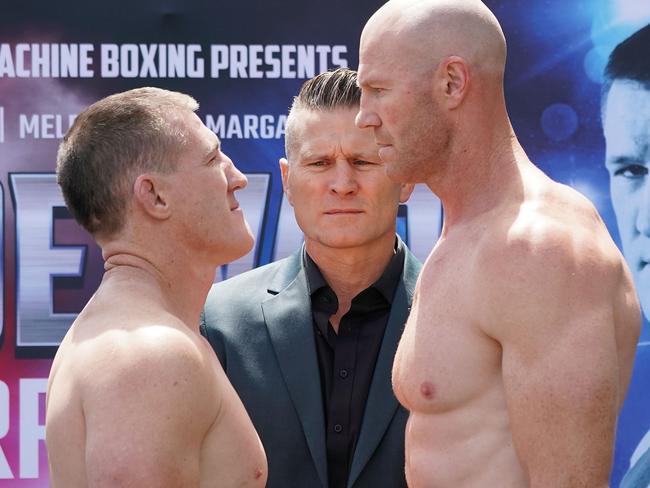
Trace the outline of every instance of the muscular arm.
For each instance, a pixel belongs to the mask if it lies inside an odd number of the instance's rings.
[[[202,441],[215,418],[216,411],[215,384],[208,366],[195,342],[179,331],[164,327],[149,327],[135,332],[110,332],[112,336],[91,347],[102,349],[101,359],[93,362],[84,376],[82,390],[86,432],[85,459],[89,487],[190,487],[199,485],[200,475],[199,461]]]
[[[638,305],[618,253],[606,253],[608,246],[594,245],[559,234],[548,239],[544,236],[534,242],[524,240],[508,247],[508,251],[495,263],[500,270],[489,294],[486,331],[502,345],[502,373],[515,450],[533,488],[606,487],[610,469],[617,413],[627,385],[639,319]]]

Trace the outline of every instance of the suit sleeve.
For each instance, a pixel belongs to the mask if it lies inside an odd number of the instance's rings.
[[[226,351],[224,342],[220,333],[214,326],[214,321],[206,317],[206,312],[205,309],[201,312],[199,326],[200,332],[207,340],[215,352],[224,370],[227,371]]]

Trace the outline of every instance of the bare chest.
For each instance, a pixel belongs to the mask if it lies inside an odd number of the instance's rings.
[[[411,312],[396,355],[393,372],[393,382],[396,394],[401,403],[412,412],[439,413],[455,409],[480,397],[489,390],[500,377],[500,347],[481,330],[477,303],[479,291],[474,280],[474,262],[458,249],[447,246],[433,252],[425,264],[419,279]]]
[[[257,433],[241,401],[219,365],[215,368],[218,378],[217,385],[221,399],[219,412],[215,422],[205,438],[201,454],[201,487],[214,486],[215,480],[219,480],[219,486],[230,487],[265,487],[268,472],[265,453]]]

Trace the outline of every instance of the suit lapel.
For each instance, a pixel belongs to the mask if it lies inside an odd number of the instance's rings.
[[[262,302],[263,313],[280,368],[291,398],[301,422],[308,445],[323,487],[328,487],[327,477],[325,437],[325,424],[315,341],[311,325],[313,320],[305,273],[300,264],[293,269],[298,269],[294,279],[276,295]]]
[[[407,249],[403,275],[396,291],[374,372],[367,400],[360,433],[353,458],[348,483],[348,488],[352,487],[363,469],[376,449],[397,409],[398,403],[393,393],[391,379],[392,367],[395,354],[409,311],[415,285],[421,266],[417,260]]]

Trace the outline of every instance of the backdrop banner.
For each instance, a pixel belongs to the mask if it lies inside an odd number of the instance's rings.
[[[303,241],[292,211],[283,196],[278,161],[284,154],[283,138],[287,110],[302,83],[319,72],[343,66],[357,68],[359,35],[366,20],[384,2],[377,0],[308,0],[212,2],[181,0],[91,2],[70,0],[63,2],[44,2],[37,9],[26,2],[3,2],[0,26],[0,310],[0,485],[10,487],[48,487],[47,456],[44,441],[44,415],[47,378],[57,346],[73,320],[96,289],[103,273],[101,252],[89,235],[75,223],[65,206],[54,176],[57,146],[78,113],[91,103],[109,94],[141,86],[156,86],[188,93],[200,101],[199,117],[221,138],[224,150],[248,177],[249,186],[237,194],[257,241],[251,253],[216,271],[216,282],[290,254]],[[617,243],[621,243],[611,201],[600,112],[603,68],[613,47],[650,21],[650,3],[637,0],[486,0],[503,27],[509,45],[505,96],[516,133],[531,159],[552,178],[578,189],[595,204]],[[650,333],[644,319],[631,386],[619,420],[611,483],[614,488],[644,447],[642,440],[650,428]],[[439,235],[443,214],[439,200],[425,187],[420,185],[398,215],[398,231],[420,260],[426,257]],[[639,296],[650,292],[650,284],[638,282]]]

